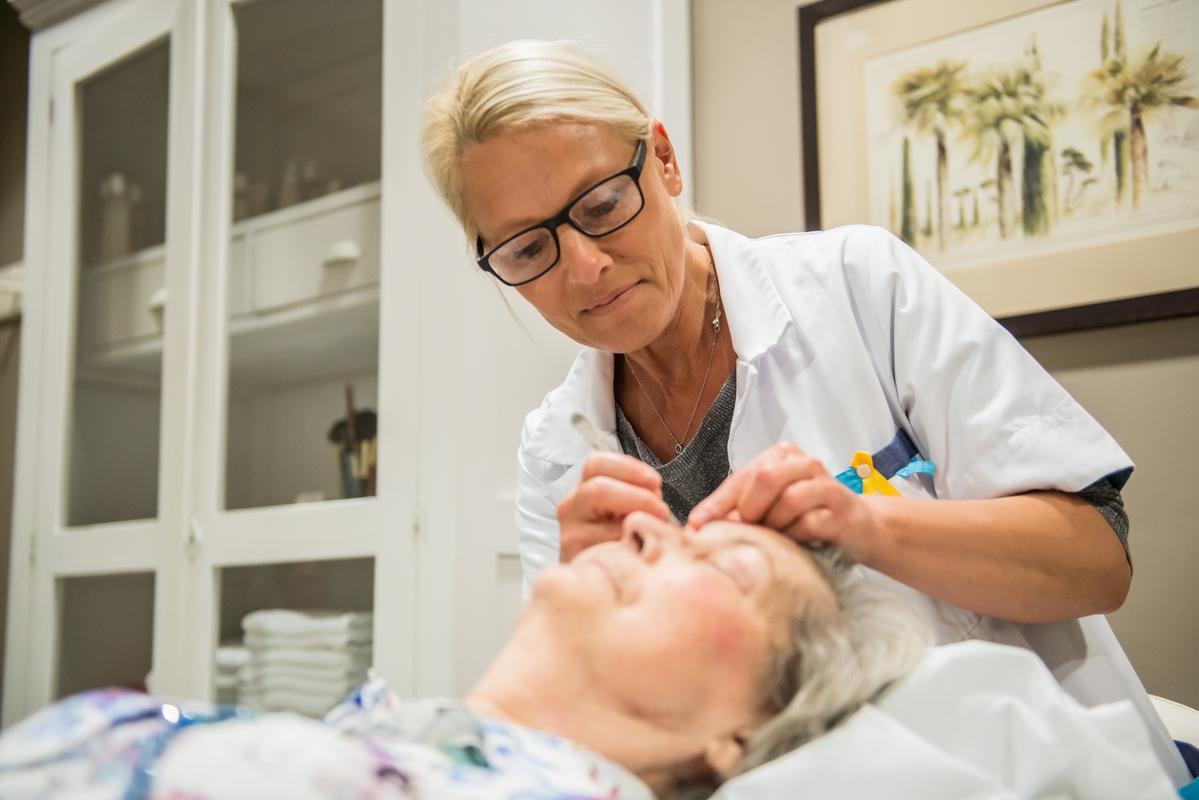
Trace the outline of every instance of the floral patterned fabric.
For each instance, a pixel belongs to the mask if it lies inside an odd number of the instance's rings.
[[[475,714],[452,700],[403,701],[378,678],[371,678],[320,722],[289,714],[258,714],[241,708],[195,703],[176,705],[126,690],[104,689],[73,696],[42,711],[0,736],[0,796],[9,800],[63,796],[105,800],[287,797],[299,800],[310,798],[434,798],[452,800],[480,798],[647,800],[653,796],[645,784],[623,768],[562,738]]]

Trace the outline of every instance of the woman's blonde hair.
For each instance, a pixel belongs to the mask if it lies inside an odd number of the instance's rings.
[[[433,95],[425,104],[422,131],[423,159],[434,186],[459,221],[471,242],[479,233],[468,213],[463,197],[461,157],[468,146],[524,126],[556,122],[580,122],[606,126],[627,137],[630,142],[647,139],[652,128],[648,111],[630,88],[609,69],[568,42],[519,40],[488,50],[462,65],[447,85]]]

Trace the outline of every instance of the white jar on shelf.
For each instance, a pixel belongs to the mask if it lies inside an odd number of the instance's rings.
[[[132,213],[133,197],[132,187],[123,173],[115,172],[100,181],[100,228],[98,254],[98,260],[102,263],[114,260],[131,252]]]

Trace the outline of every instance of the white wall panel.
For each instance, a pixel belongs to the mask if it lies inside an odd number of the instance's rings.
[[[429,415],[422,436],[422,589],[418,625],[423,627],[418,685],[420,692],[459,694],[469,689],[505,639],[521,606],[513,505],[516,448],[523,419],[564,376],[579,347],[553,329],[514,291],[501,291],[474,266],[460,231],[444,210],[429,211],[428,252],[437,254],[423,273],[422,309],[438,308],[438,313],[422,320],[422,392]],[[688,175],[691,137],[688,3],[681,1],[554,2],[542,0],[503,3],[463,0],[458,5],[457,57],[440,62],[431,52],[429,62],[436,68],[452,59],[455,64],[492,46],[517,38],[572,39],[614,68],[665,121]],[[444,571],[446,550],[453,550],[453,590],[433,584]],[[449,75],[447,67],[430,79],[435,83]],[[450,642],[438,625],[451,625]]]

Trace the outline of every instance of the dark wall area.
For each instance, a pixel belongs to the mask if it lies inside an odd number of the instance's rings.
[[[21,24],[14,9],[5,0],[0,0],[0,268],[23,259],[26,145],[30,33]],[[20,341],[20,319],[0,324],[0,665],[4,664],[10,562],[13,482],[16,432],[16,415]],[[0,695],[2,697],[3,675],[0,668]]]
[[[23,251],[25,161],[28,95],[29,31],[22,26],[14,9],[6,2],[0,0],[0,267],[21,260]]]

